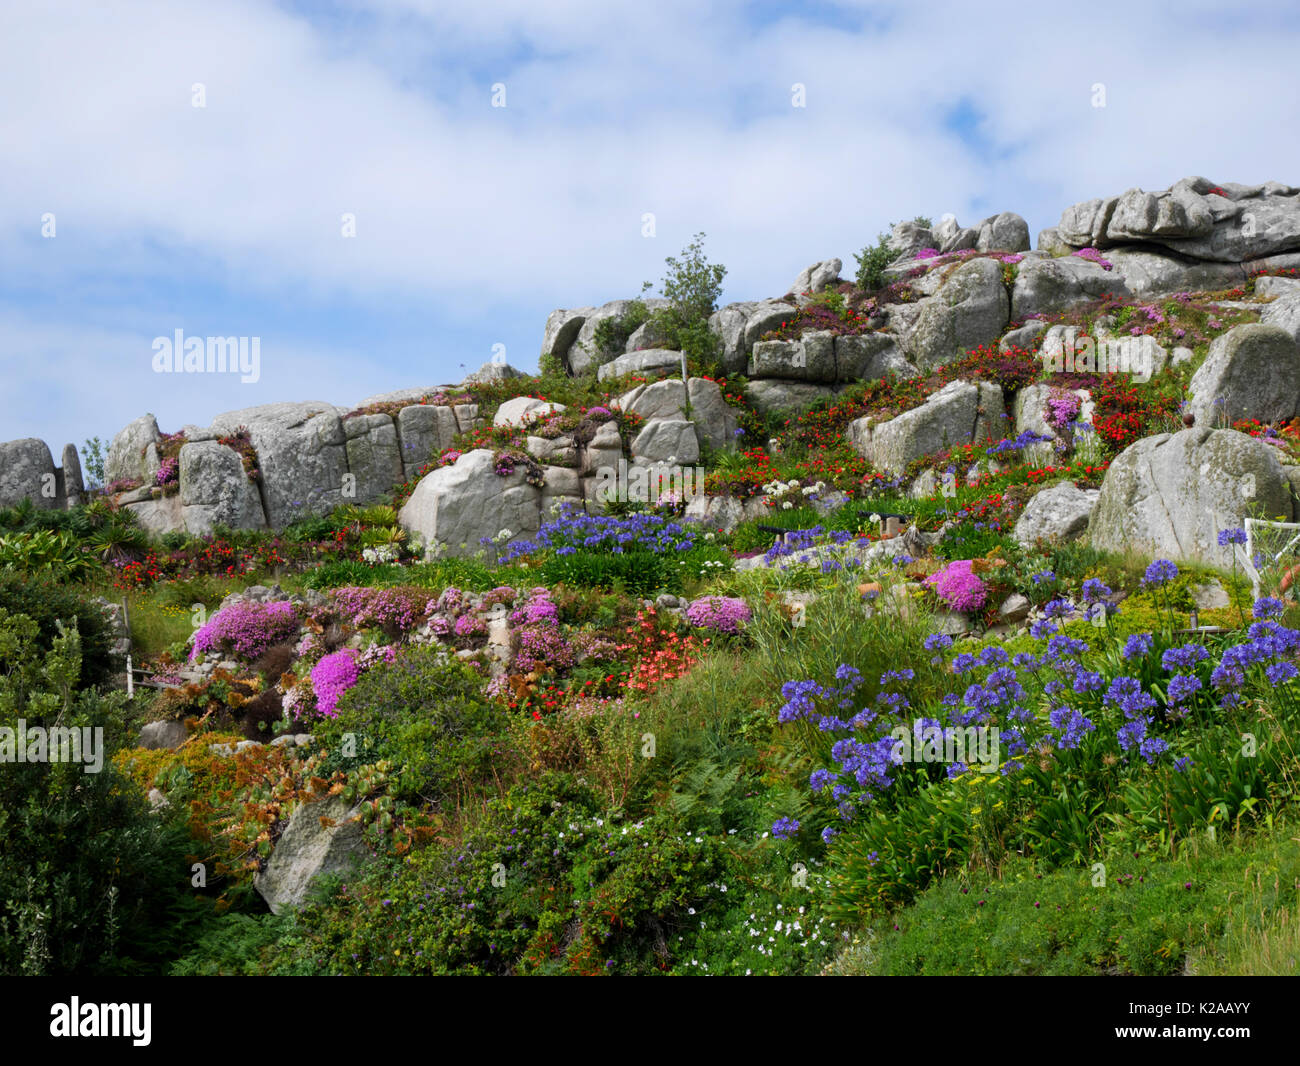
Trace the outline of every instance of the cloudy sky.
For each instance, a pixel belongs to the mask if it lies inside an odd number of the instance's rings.
[[[38,436],[54,447],[112,433],[148,410],[166,431],[234,409],[287,399],[351,404],[378,391],[458,380],[504,345],[509,363],[534,370],[548,311],[635,295],[700,230],[710,258],[728,265],[724,300],[779,295],[808,263],[836,255],[851,275],[854,254],[897,218],[954,213],[963,225],[1004,209],[1022,213],[1035,234],[1072,202],[1138,187],[1159,190],[1192,173],[1217,181],[1300,183],[1299,13],[1195,1],[1069,4],[694,0],[367,0],[203,0],[3,0],[0,28],[0,440]],[[153,340],[180,329],[188,336],[260,337],[261,380],[153,372]]]

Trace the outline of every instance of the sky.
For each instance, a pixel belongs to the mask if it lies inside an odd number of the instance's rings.
[[[147,411],[168,431],[255,404],[292,400],[350,405],[385,390],[456,382],[501,351],[514,367],[535,370],[547,313],[636,295],[700,231],[709,260],[727,265],[723,302],[782,294],[807,264],[838,256],[851,277],[854,255],[897,219],[953,213],[964,226],[1005,209],[1024,215],[1034,236],[1072,203],[1137,187],[1158,191],[1191,174],[1222,182],[1300,184],[1300,103],[1294,57],[1300,50],[1300,10],[1236,9],[1217,2],[1048,4],[948,2],[599,0],[296,0],[278,3],[247,0],[5,0],[0,6],[0,441],[38,436],[53,448],[112,434]],[[259,338],[260,376],[155,373],[155,340],[183,335]]]

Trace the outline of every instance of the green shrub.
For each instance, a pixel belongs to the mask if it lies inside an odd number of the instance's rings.
[[[572,586],[603,589],[620,589],[634,595],[649,595],[678,584],[677,576],[669,558],[643,551],[614,554],[597,551],[576,550],[570,554],[552,556],[542,564],[539,571],[542,583],[549,585],[564,583]]]
[[[101,684],[115,673],[118,665],[111,653],[111,634],[107,618],[101,605],[85,597],[80,591],[57,585],[35,581],[17,574],[0,572],[0,608],[12,614],[23,614],[33,619],[39,627],[41,647],[48,650],[58,634],[57,622],[75,619],[81,640],[81,666],[80,685],[87,686]]]
[[[490,775],[497,731],[504,727],[502,710],[483,696],[483,677],[436,646],[404,647],[395,662],[371,668],[340,698],[336,718],[324,720],[315,731],[327,745],[338,747],[343,734],[354,734],[357,761],[367,763],[386,759],[394,764],[394,798],[440,805],[470,793],[480,780]]]
[[[855,282],[860,289],[874,291],[883,287],[884,282],[883,271],[896,258],[896,254],[890,246],[888,234],[880,233],[875,246],[869,245],[855,255],[858,266]]]

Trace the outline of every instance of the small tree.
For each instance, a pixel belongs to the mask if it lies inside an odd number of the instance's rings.
[[[87,489],[100,488],[104,483],[105,446],[102,440],[97,436],[86,440],[83,445],[81,451]]]
[[[705,233],[696,233],[679,257],[666,257],[667,270],[662,283],[662,294],[672,305],[655,312],[653,317],[657,331],[670,340],[671,345],[682,351],[684,359],[693,358],[703,367],[710,367],[717,357],[719,340],[708,327],[708,318],[716,309],[722,290],[722,282],[727,272],[725,265],[709,263],[702,248]],[[652,287],[648,281],[643,289]]]

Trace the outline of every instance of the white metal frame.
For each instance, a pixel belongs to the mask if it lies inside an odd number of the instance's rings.
[[[1252,518],[1245,518],[1244,525],[1247,536],[1247,545],[1234,544],[1234,550],[1237,560],[1252,582],[1253,598],[1258,600],[1261,594],[1261,575],[1254,565],[1254,557],[1256,553],[1255,530],[1260,527],[1268,527],[1293,530],[1294,534],[1281,549],[1272,555],[1270,562],[1278,562],[1285,554],[1300,546],[1300,523],[1270,521]]]

